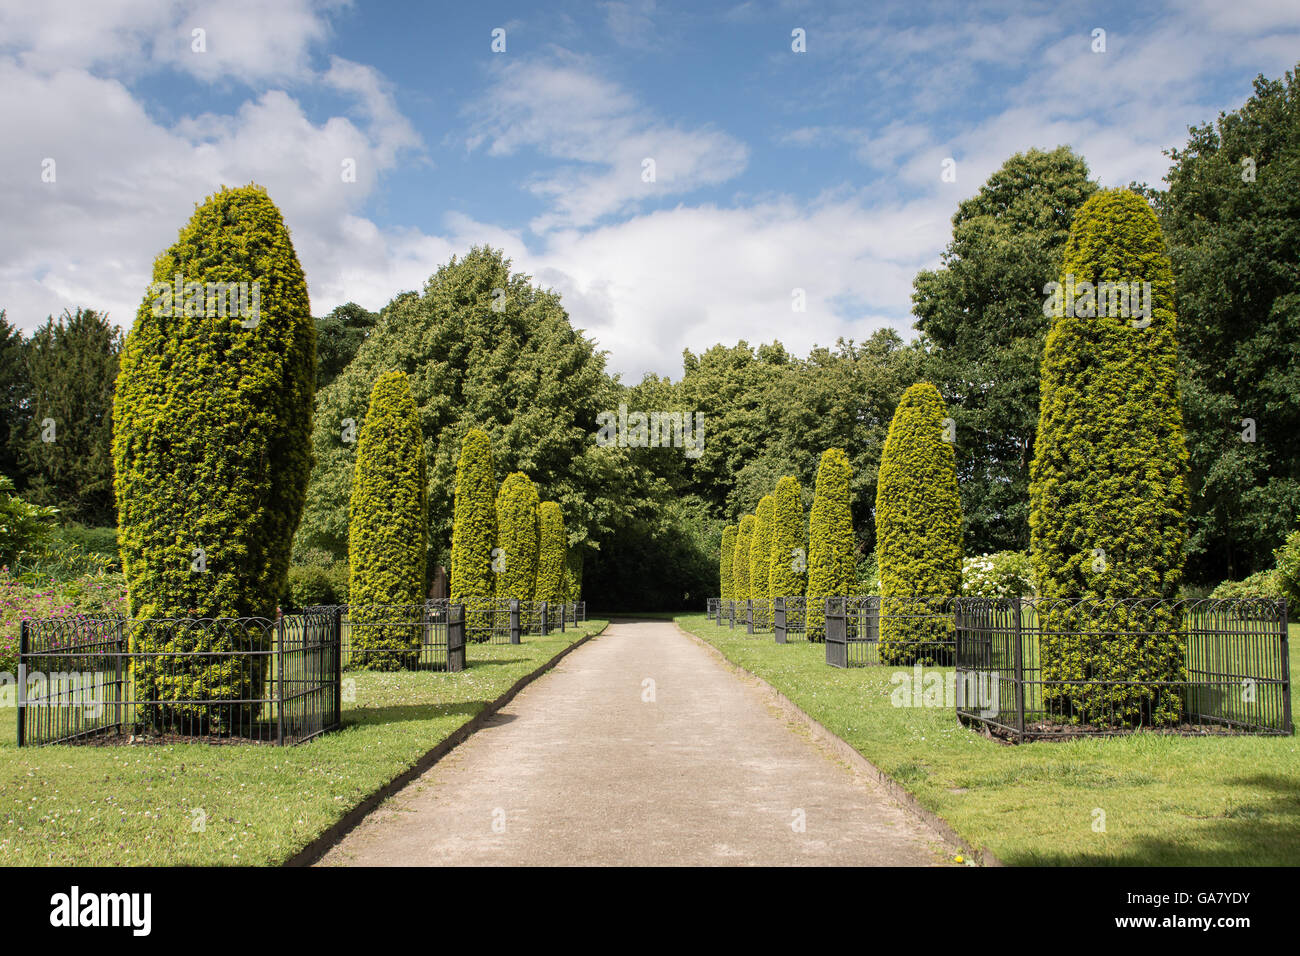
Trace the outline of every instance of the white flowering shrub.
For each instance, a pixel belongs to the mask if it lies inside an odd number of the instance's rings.
[[[1006,551],[966,557],[963,561],[962,576],[962,593],[969,596],[1002,597],[1031,596],[1036,593],[1030,559],[1026,552]]]

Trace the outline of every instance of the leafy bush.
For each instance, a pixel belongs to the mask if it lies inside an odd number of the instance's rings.
[[[1300,612],[1300,531],[1295,531],[1289,535],[1284,544],[1274,552],[1278,584],[1282,596],[1286,598],[1290,607],[1297,610],[1292,613]]]
[[[1257,598],[1264,599],[1279,599],[1286,596],[1282,579],[1277,569],[1268,569],[1255,573],[1240,581],[1225,580],[1210,593],[1209,597],[1216,600]]]
[[[18,497],[12,480],[6,476],[0,475],[0,565],[9,566],[24,558],[33,557],[42,552],[54,529],[54,524],[58,513],[56,508],[33,505]]]
[[[1015,551],[1004,551],[964,558],[962,569],[962,591],[964,595],[987,597],[1005,597],[1030,596],[1035,593],[1031,557],[1027,552]]]
[[[315,341],[305,278],[279,210],[260,186],[221,190],[198,207],[173,244],[155,260],[152,280],[122,351],[113,409],[113,451],[122,558],[133,616],[144,618],[274,616],[276,602],[286,591],[291,542],[302,512],[311,462],[310,436],[315,374]],[[142,664],[137,673],[141,693],[159,701],[199,698],[257,700],[263,696],[265,656],[256,655],[248,661],[213,657],[207,665]],[[184,650],[222,652],[265,649],[265,629],[249,628],[247,634],[196,629],[186,636]],[[256,718],[252,704],[247,709],[188,707],[178,716],[201,732],[226,730],[217,714],[245,727]],[[245,309],[222,307],[212,288],[246,282]],[[181,301],[173,301],[174,282],[183,283]]]
[[[283,608],[286,612],[299,610],[310,605],[348,604],[349,569],[346,560],[326,564],[298,564],[291,566],[289,573],[289,589],[287,601]]]

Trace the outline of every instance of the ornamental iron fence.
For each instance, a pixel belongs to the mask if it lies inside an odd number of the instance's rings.
[[[807,639],[806,625],[807,621],[807,599],[803,597],[779,597],[773,599],[773,629],[776,643],[787,643],[792,639]]]
[[[1286,601],[1261,599],[1193,600],[1128,599],[1107,601],[964,598],[956,600],[956,694],[960,719],[1016,741],[1122,733],[1142,728],[1182,734],[1239,733],[1282,735],[1293,734]]]
[[[274,621],[264,618],[132,619],[116,616],[77,616],[54,619],[30,619],[22,622],[16,688],[18,746],[64,743],[171,742],[177,741],[301,743],[339,726],[341,709],[340,617],[324,610],[309,609]]]

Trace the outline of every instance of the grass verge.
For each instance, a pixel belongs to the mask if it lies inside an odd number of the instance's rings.
[[[969,845],[986,848],[1010,865],[1295,865],[1300,855],[1300,745],[1296,738],[1232,737],[1185,738],[1143,733],[1117,738],[1005,745],[959,725],[951,707],[895,707],[890,698],[901,686],[890,677],[908,669],[882,666],[835,669],[824,664],[824,645],[798,642],[778,646],[769,634],[750,637],[714,625],[702,614],[677,616],[678,625],[718,648],[728,660],[763,679],[905,788],[922,806],[944,818]],[[1292,658],[1292,686],[1300,662]]]
[[[298,747],[207,744],[17,748],[15,710],[0,710],[0,865],[277,865],[293,856],[383,785],[416,764],[419,758],[473,718],[520,679],[539,669],[575,642],[604,628],[605,621],[590,621],[564,634],[525,638],[521,645],[469,645],[467,670],[456,674],[421,672],[346,672],[356,680],[356,702],[344,704],[343,729]]]

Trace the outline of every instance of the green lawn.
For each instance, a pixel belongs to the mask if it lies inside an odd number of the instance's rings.
[[[278,864],[292,856],[374,791],[404,771],[511,686],[585,634],[601,631],[605,621],[590,621],[563,635],[525,638],[521,646],[470,644],[468,669],[458,674],[422,672],[346,672],[356,679],[356,703],[345,703],[343,729],[298,747],[182,745],[16,748],[15,710],[0,710],[0,865]],[[194,826],[201,810],[205,825],[200,833]]]
[[[679,624],[719,648],[728,659],[764,679],[915,795],[922,805],[944,817],[971,846],[988,848],[1005,863],[1025,865],[1296,865],[1300,860],[1300,744],[1295,737],[1183,738],[1146,733],[1120,738],[1004,745],[958,725],[951,708],[904,708],[891,705],[893,666],[834,669],[824,664],[824,645],[799,642],[776,646],[771,634],[750,636],[717,627],[698,614],[677,617]],[[1104,812],[1105,832],[1095,831],[1096,810]],[[1290,662],[1294,687],[1298,662],[1294,653]],[[1299,627],[1290,630],[1293,648]]]

